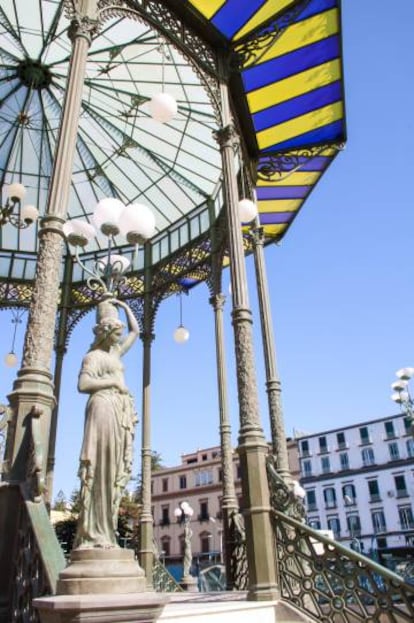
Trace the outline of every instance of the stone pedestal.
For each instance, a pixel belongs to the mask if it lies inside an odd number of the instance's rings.
[[[197,579],[190,575],[186,576],[183,576],[183,577],[180,582],[180,585],[185,591],[190,592],[198,592],[198,584]]]
[[[133,550],[117,548],[106,549],[93,548],[89,549],[76,549],[72,551],[70,563],[66,569],[60,573],[57,585],[57,595],[110,594],[118,594],[143,593],[146,589],[146,580],[143,571],[135,559]]]
[[[156,621],[161,613],[168,599],[165,595],[141,592],[141,593],[117,595],[105,594],[81,595],[62,595],[35,599],[33,603],[39,612],[41,623],[152,623]]]

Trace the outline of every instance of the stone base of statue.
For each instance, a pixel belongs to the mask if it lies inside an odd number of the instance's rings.
[[[117,548],[92,548],[88,549],[76,549],[72,551],[70,563],[67,568],[60,573],[57,585],[57,595],[78,595],[96,593],[119,594],[139,593],[146,590],[146,580],[143,571],[135,559],[133,550]]]
[[[39,613],[41,623],[154,623],[160,615],[169,597],[161,594],[141,592],[133,594],[120,594],[60,595],[52,597],[37,598],[33,602]]]
[[[197,579],[190,575],[186,575],[188,576],[183,576],[179,584],[185,591],[190,592],[198,592],[198,584]]]
[[[39,612],[41,623],[152,623],[156,621],[168,600],[167,596],[146,591],[146,580],[143,571],[135,559],[133,550],[117,548],[92,548],[72,550],[70,565],[60,573],[57,585],[57,595],[52,597],[42,597],[33,601]]]

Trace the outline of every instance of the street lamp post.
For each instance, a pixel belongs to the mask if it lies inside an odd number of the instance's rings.
[[[183,568],[183,576],[180,584],[184,590],[191,592],[197,592],[197,580],[191,575],[190,571],[192,560],[192,553],[191,542],[192,532],[190,525],[191,518],[194,512],[193,508],[185,501],[180,503],[179,507],[175,507],[174,514],[180,524],[183,524],[184,530],[184,545]]]
[[[414,375],[414,367],[406,367],[398,370],[396,374],[399,380],[392,383],[391,387],[393,391],[391,398],[393,401],[400,405],[405,412],[409,422],[409,426],[411,434],[414,435],[414,401],[409,391],[409,386],[408,388],[409,381]]]

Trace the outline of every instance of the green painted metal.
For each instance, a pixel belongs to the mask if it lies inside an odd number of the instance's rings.
[[[273,508],[272,515],[277,545],[277,562],[282,597],[314,619],[323,623],[346,623],[364,621],[371,623],[406,623],[414,621],[414,586],[406,582],[403,578],[371,560],[320,534],[303,523]]]

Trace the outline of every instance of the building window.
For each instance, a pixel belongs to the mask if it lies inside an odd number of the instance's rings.
[[[331,487],[327,487],[329,488],[324,489],[323,494],[326,508],[336,508],[337,505],[336,500],[336,495],[335,488]]]
[[[414,458],[414,439],[411,438],[406,440],[407,457],[410,458]]]
[[[213,474],[211,470],[204,470],[202,471],[196,472],[195,477],[195,486],[201,486],[208,485],[213,483]]]
[[[200,534],[200,552],[203,553],[209,553],[210,551],[210,545],[212,537],[212,535],[206,532],[204,532]]]
[[[312,476],[312,465],[310,460],[303,460],[302,463],[302,473],[304,477],[308,477]]]
[[[386,532],[386,525],[384,513],[382,509],[372,511],[371,515],[374,533],[376,534],[379,533]]]
[[[161,518],[160,525],[165,526],[170,524],[169,511],[169,506],[167,505],[161,507]]]
[[[370,498],[370,502],[377,502],[381,499],[380,497],[380,493],[379,489],[378,482],[377,480],[372,480],[368,481],[368,487]]]
[[[241,468],[240,464],[237,464],[236,469],[237,479],[241,479]]]
[[[308,524],[312,529],[319,530],[321,529],[321,523],[319,518],[313,518],[308,520]]]
[[[187,479],[186,475],[183,475],[179,476],[179,488],[182,489],[186,489],[187,487]]]
[[[336,436],[337,436],[337,442],[338,448],[339,450],[344,449],[347,447],[345,436],[345,433],[343,432],[338,432]]]
[[[222,482],[223,480],[223,469],[220,468],[218,471],[218,478],[219,482]]]
[[[399,460],[400,457],[398,444],[397,442],[393,442],[388,444],[389,453],[390,457],[390,460]]]
[[[208,521],[209,519],[208,504],[208,500],[200,500],[200,510],[199,515],[198,517],[199,521]]]
[[[324,453],[328,452],[328,449],[326,436],[323,436],[319,437],[319,449],[320,453]]]
[[[322,457],[321,460],[321,469],[323,474],[330,473],[331,471],[330,465],[330,461],[329,457]]]
[[[347,484],[342,487],[342,491],[344,502],[346,506],[350,506],[356,504],[356,491],[355,486],[351,483]]]
[[[168,478],[163,478],[162,481],[162,492],[168,492]]]
[[[308,440],[305,440],[301,441],[301,455],[304,457],[310,456],[309,448],[309,444]]]
[[[340,537],[341,530],[340,526],[340,522],[339,518],[335,516],[336,517],[328,517],[327,519],[327,523],[328,529],[332,531],[334,536],[336,539]]]
[[[202,457],[202,461],[206,461],[208,460],[208,456],[207,454],[203,454]]]
[[[390,439],[395,437],[394,423],[393,421],[389,421],[384,423],[385,430],[385,434],[387,439]]]
[[[346,519],[347,523],[348,530],[351,537],[360,537],[361,533],[361,527],[359,515],[355,514],[351,514],[353,515],[348,515]]]
[[[360,437],[361,444],[367,444],[371,443],[368,427],[364,426],[359,429]]]
[[[414,519],[412,510],[412,506],[400,506],[398,508],[399,518],[401,529],[405,530],[410,529],[414,529]]]
[[[364,448],[362,451],[362,460],[363,466],[371,466],[375,464],[375,459],[374,452],[372,448]]]
[[[387,538],[385,537],[378,537],[377,540],[377,548],[379,549],[383,549],[387,548]]]
[[[405,433],[407,434],[411,434],[412,432],[412,420],[410,417],[406,416],[405,418],[404,416],[404,425]]]
[[[406,485],[405,476],[403,475],[394,476],[394,478],[397,498],[404,497],[408,497],[408,493]]]
[[[162,551],[161,552],[161,556],[162,558],[169,557],[170,555],[170,542],[171,540],[169,536],[165,536],[161,538],[161,547]]]
[[[307,490],[306,493],[306,498],[307,508],[308,512],[317,510],[316,499],[316,495],[315,490]]]
[[[339,454],[340,464],[340,468],[343,472],[343,470],[348,470],[349,468],[349,458],[348,453],[344,452]]]

